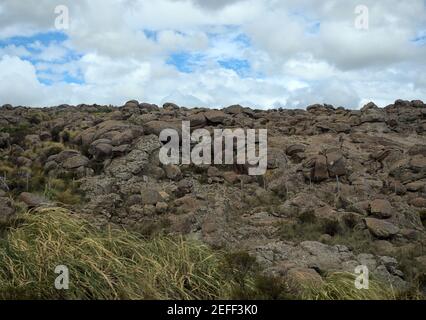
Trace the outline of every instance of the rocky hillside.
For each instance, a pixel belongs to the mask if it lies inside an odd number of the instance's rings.
[[[330,271],[353,271],[357,265],[368,265],[371,276],[401,290],[424,290],[426,262],[425,242],[426,200],[426,106],[422,101],[398,101],[382,109],[371,102],[360,110],[348,110],[327,105],[313,105],[304,110],[253,110],[236,105],[221,110],[189,109],[168,103],[161,107],[131,100],[121,107],[90,105],[68,106],[40,109],[4,105],[0,110],[0,224],[7,225],[20,213],[32,208],[51,204],[60,205],[81,213],[99,225],[110,223],[121,225],[149,237],[159,233],[180,234],[200,240],[214,248],[230,251],[246,251],[257,259],[265,273],[278,276],[319,281]],[[201,166],[187,165],[162,165],[157,157],[161,145],[158,136],[163,128],[180,128],[182,120],[190,120],[192,128],[243,128],[268,129],[268,170],[264,176],[249,176],[244,165]]]

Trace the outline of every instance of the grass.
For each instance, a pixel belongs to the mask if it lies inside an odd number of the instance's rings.
[[[333,274],[325,277],[323,286],[306,288],[301,292],[292,291],[285,278],[267,276],[263,274],[255,259],[246,252],[225,253],[216,251],[197,241],[186,240],[182,237],[159,236],[151,238],[145,238],[117,227],[97,228],[87,221],[62,208],[43,208],[36,211],[26,213],[14,222],[0,241],[0,299],[205,299],[329,299],[337,300],[360,299],[395,299],[393,292],[380,284],[370,281],[370,290],[355,290],[353,276],[342,274]],[[56,275],[54,271],[58,265],[65,265],[69,268],[70,282],[69,290],[56,290],[54,286]]]
[[[318,240],[321,235],[327,234],[331,236],[335,236],[342,233],[343,231],[337,220],[325,219],[318,219],[312,212],[308,212],[300,215],[296,221],[280,223],[279,226],[279,235],[282,240],[299,241],[309,241]]]
[[[327,275],[323,285],[309,288],[305,288],[305,293],[301,296],[305,299],[312,300],[395,300],[397,297],[392,289],[376,281],[372,280],[369,281],[369,289],[357,289],[354,285],[355,276],[348,273],[334,273]]]
[[[370,252],[373,253],[372,238],[362,230],[357,229],[351,221],[346,220],[340,224],[338,220],[326,219],[320,219],[315,216],[313,212],[308,211],[299,215],[298,219],[294,221],[284,222],[280,222],[278,231],[279,235],[282,240],[294,241],[298,242],[305,241],[316,241],[326,234],[331,237],[323,242],[329,245],[345,245],[355,252],[360,253]]]
[[[26,214],[21,224],[8,232],[0,247],[0,298],[5,299],[214,299],[225,296],[230,284],[219,271],[220,258],[202,243],[164,237],[146,241],[122,229],[97,230],[85,221],[69,214],[66,210],[58,208],[49,208]],[[60,291],[56,290],[53,284],[56,277],[54,270],[57,265],[66,265],[70,272],[70,290]]]

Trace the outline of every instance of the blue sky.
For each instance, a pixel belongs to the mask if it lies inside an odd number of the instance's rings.
[[[160,104],[170,98],[180,105],[223,107],[237,103],[260,108],[280,107],[301,108],[313,103],[328,103],[357,109],[370,100],[384,106],[396,99],[426,99],[426,48],[425,0],[413,0],[408,4],[393,0],[384,4],[369,0],[364,1],[367,9],[368,29],[360,30],[355,28],[357,1],[348,0],[344,4],[326,0],[321,2],[305,0],[283,3],[271,0],[232,0],[228,1],[170,0],[145,1],[137,0],[84,0],[80,1],[30,0],[23,3],[12,0],[3,0],[0,6],[0,105],[4,103],[47,106],[64,103],[90,103],[121,104],[131,98]],[[59,31],[54,25],[58,15],[54,9],[63,3],[68,10],[69,26]]]

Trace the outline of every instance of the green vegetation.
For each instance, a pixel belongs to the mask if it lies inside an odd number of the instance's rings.
[[[179,238],[158,238],[147,241],[121,229],[110,228],[99,231],[83,220],[71,215],[63,209],[55,209],[44,209],[25,215],[20,225],[10,230],[0,246],[0,298],[7,299],[31,298],[36,299],[213,299],[225,296],[230,284],[219,271],[220,258],[204,245]],[[57,265],[67,265],[70,271],[70,289],[65,291],[57,291],[53,285],[56,275],[54,271]]]
[[[304,299],[315,300],[395,300],[397,297],[391,289],[378,282],[369,280],[369,290],[359,290],[354,285],[355,275],[344,273],[333,273],[326,277],[323,285],[319,287],[306,288],[306,292],[302,295]]]
[[[291,222],[284,222],[279,225],[279,234],[281,239],[298,242],[303,241],[317,241],[322,238],[323,234],[331,236],[327,238],[323,238],[323,242],[329,245],[345,245],[354,251],[359,253],[372,252],[372,239],[370,235],[362,230],[358,230],[355,225],[355,222],[347,219],[342,222],[334,219],[320,219],[316,217],[313,211],[308,211],[299,215],[298,220]]]
[[[18,144],[22,143],[27,135],[31,134],[33,130],[32,129],[31,125],[28,123],[21,123],[23,124],[16,125],[12,125],[1,127],[0,128],[0,132],[2,132],[9,133],[11,137],[11,144]]]
[[[286,283],[285,279],[266,276],[260,273],[260,269],[254,258],[245,252],[225,254],[219,251],[214,251],[200,242],[187,240],[181,237],[158,236],[153,238],[145,238],[117,227],[96,228],[89,222],[62,208],[46,208],[24,214],[13,224],[0,241],[0,299],[231,299],[293,299],[297,298],[314,299],[395,299],[393,292],[374,282],[370,290],[356,290],[353,285],[353,278],[347,275],[335,274],[326,276],[323,287],[306,288],[301,292],[295,291]],[[54,271],[57,265],[66,265],[70,272],[70,290],[56,290],[53,284],[57,275]]]

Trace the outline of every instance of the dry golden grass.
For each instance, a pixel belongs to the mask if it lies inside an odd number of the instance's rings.
[[[47,208],[25,215],[20,226],[9,231],[0,246],[0,298],[7,299],[174,299],[214,299],[224,297],[229,286],[228,281],[219,272],[219,257],[204,245],[182,239],[161,238],[149,240],[144,240],[122,229],[110,228],[106,231],[98,230],[90,226],[88,222],[71,215],[66,210],[59,208]],[[70,289],[65,291],[59,291],[54,288],[55,267],[59,265],[66,265],[70,272]]]
[[[254,259],[246,254],[228,255],[213,250],[199,242],[186,240],[181,237],[159,237],[151,239],[145,239],[118,227],[99,229],[63,208],[44,208],[23,215],[0,241],[0,299],[192,299],[295,299],[342,300],[372,300],[397,298],[392,291],[378,283],[370,281],[370,290],[357,290],[354,285],[354,276],[346,274],[332,274],[326,277],[323,285],[307,288],[302,293],[289,291],[284,279],[276,279],[260,276]],[[59,264],[67,266],[70,273],[70,290],[55,290],[54,282],[57,275],[54,271]]]

